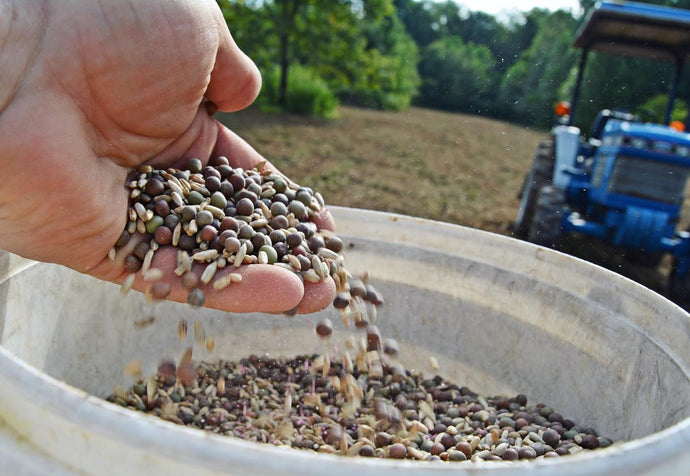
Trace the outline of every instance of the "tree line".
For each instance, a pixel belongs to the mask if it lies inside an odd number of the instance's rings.
[[[554,123],[553,108],[557,101],[570,99],[580,52],[572,47],[573,38],[583,18],[568,11],[552,11],[537,8],[501,20],[482,12],[470,11],[454,1],[408,0],[217,0],[236,42],[255,61],[262,72],[264,86],[259,101],[261,107],[328,117],[336,115],[338,103],[388,110],[404,110],[410,105],[482,115],[535,127],[547,127]],[[578,107],[578,125],[587,128],[598,109],[614,107],[638,114],[646,120],[662,121],[672,66],[601,54],[591,53]],[[647,1],[682,8],[690,8],[690,0]],[[690,91],[690,75],[688,71],[679,88],[680,96]],[[680,100],[675,117],[684,118],[685,102]],[[595,0],[581,0],[582,11],[587,12]]]

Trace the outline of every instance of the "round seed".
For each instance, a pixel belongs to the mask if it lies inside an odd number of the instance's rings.
[[[154,215],[146,224],[146,231],[149,233],[154,233],[158,227],[162,226],[164,222],[164,218],[160,216],[156,215]]]
[[[333,302],[333,306],[337,309],[343,309],[347,307],[350,303],[351,297],[349,293],[345,292],[338,292],[335,297]]]
[[[159,179],[152,177],[147,183],[144,190],[147,195],[152,196],[156,196],[162,194],[165,190],[165,186]]]
[[[331,236],[326,239],[325,244],[326,248],[337,253],[341,252],[343,247],[343,243],[341,239],[335,236]]]
[[[251,215],[254,211],[254,202],[248,198],[241,198],[236,204],[236,210],[239,215],[247,216]]]
[[[187,302],[191,305],[195,307],[202,307],[205,302],[205,295],[200,289],[196,288],[190,290],[188,295]]]
[[[195,190],[192,190],[187,197],[187,201],[192,205],[197,205],[201,204],[204,200],[204,196],[199,192]]]
[[[200,233],[200,236],[203,241],[212,241],[217,235],[217,229],[210,225],[205,225],[202,229]]]
[[[126,245],[129,241],[131,237],[131,235],[126,231],[128,230],[123,230],[123,231],[115,244],[116,247],[122,247]]]
[[[395,443],[389,447],[389,454],[391,458],[398,459],[404,459],[407,454],[407,450],[406,446],[401,443]]]
[[[381,342],[381,335],[379,329],[374,325],[370,325],[367,329],[367,334],[366,338],[367,344],[367,351],[377,350]]]
[[[316,328],[316,332],[318,336],[323,337],[327,337],[331,335],[333,330],[333,325],[332,321],[328,318],[322,318],[317,324]]]
[[[199,278],[197,274],[192,271],[186,271],[181,277],[181,282],[184,287],[191,290],[197,287],[199,282]]]
[[[207,225],[211,225],[213,222],[214,218],[213,214],[209,211],[205,210],[201,210],[196,216],[196,222],[199,227],[202,227]]]
[[[184,233],[180,235],[178,245],[179,248],[186,251],[193,251],[196,246],[196,241],[194,237],[188,235]]]
[[[132,272],[136,272],[140,270],[142,265],[142,261],[137,257],[133,255],[127,255],[124,260],[124,266],[127,271]]]
[[[210,193],[214,194],[220,191],[221,187],[221,181],[218,177],[214,176],[208,176],[205,180],[205,186]],[[222,197],[225,199],[225,196]]]
[[[150,291],[153,298],[158,300],[167,298],[171,291],[171,283],[164,281],[156,281],[151,287]]]
[[[227,200],[225,196],[219,191],[214,191],[212,195],[211,196],[211,205],[212,205],[218,208],[223,209],[227,206]],[[219,184],[218,189],[221,188]]]
[[[306,214],[307,214],[305,205],[303,203],[296,200],[294,200],[289,203],[288,208],[289,211],[294,214],[297,219],[301,219],[305,218]]]
[[[277,262],[278,258],[277,252],[275,248],[269,245],[263,245],[262,247],[261,245],[259,252],[263,252],[266,253],[268,262],[269,264],[273,264]]]
[[[186,169],[193,173],[199,173],[202,171],[203,167],[203,163],[197,158],[190,158],[187,163],[186,165]]]
[[[157,243],[161,245],[167,245],[171,243],[173,233],[171,229],[165,226],[159,226],[155,231],[154,238]]]

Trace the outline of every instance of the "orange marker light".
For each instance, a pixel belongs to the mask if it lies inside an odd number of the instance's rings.
[[[569,115],[570,115],[571,111],[570,103],[566,101],[561,101],[556,104],[556,105],[554,109],[557,116],[562,117]]]
[[[677,121],[673,121],[668,125],[672,128],[678,131],[683,132],[685,131],[685,125],[682,121],[676,120]]]

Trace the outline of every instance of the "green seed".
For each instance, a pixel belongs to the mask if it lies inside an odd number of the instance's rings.
[[[211,205],[212,205],[218,208],[223,209],[227,206],[227,200],[221,192],[217,191],[212,194],[211,199]]]
[[[164,218],[160,216],[154,214],[153,218],[146,223],[146,231],[149,233],[154,233],[158,227],[162,226],[164,223]]]
[[[204,199],[203,195],[199,192],[192,190],[187,197],[187,199],[188,203],[192,205],[197,205],[201,204],[204,200]]]
[[[272,246],[266,245],[264,245],[260,247],[259,251],[261,251],[265,252],[268,258],[268,262],[269,264],[273,264],[277,262],[278,258],[277,251]]]

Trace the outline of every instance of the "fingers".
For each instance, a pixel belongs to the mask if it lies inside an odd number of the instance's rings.
[[[214,67],[211,73],[210,81],[205,96],[216,105],[220,110],[230,112],[245,108],[251,104],[257,96],[261,87],[261,75],[253,61],[241,51],[232,38],[230,33],[219,9],[217,13],[218,22],[219,46]]]

